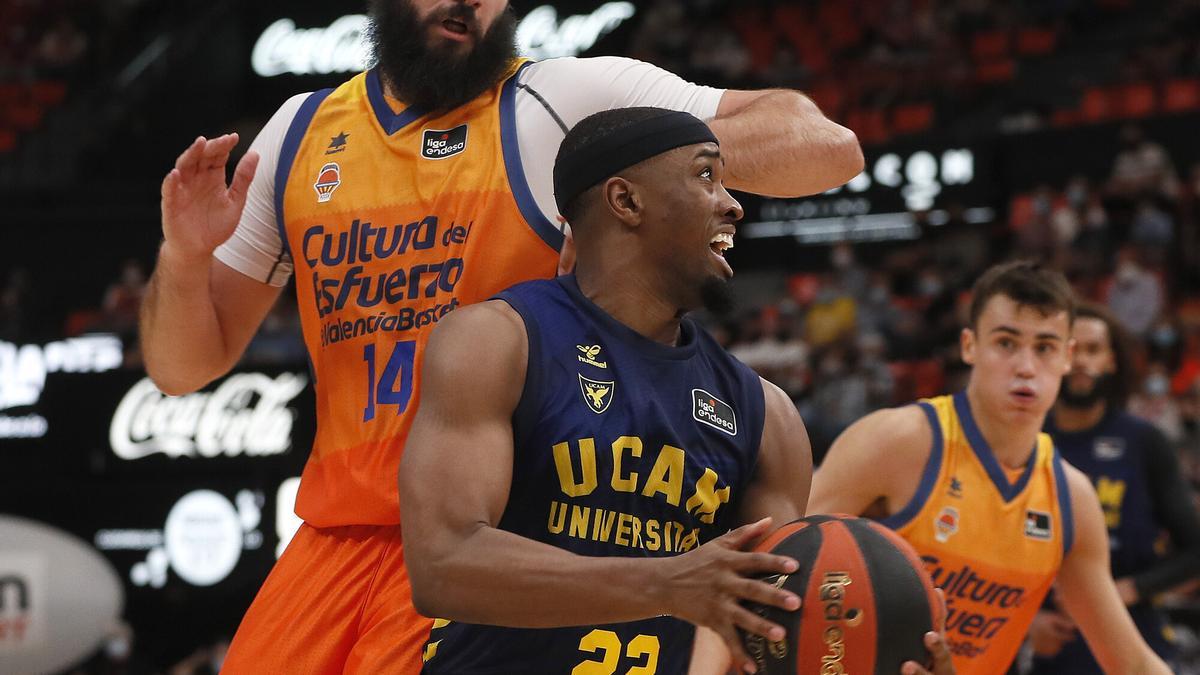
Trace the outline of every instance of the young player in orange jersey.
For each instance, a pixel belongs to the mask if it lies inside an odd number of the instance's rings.
[[[377,65],[334,89],[296,96],[285,103],[261,132],[226,187],[225,167],[236,136],[198,140],[182,154],[163,184],[163,245],[143,310],[142,343],[148,371],[158,386],[172,395],[192,391],[226,372],[237,360],[292,272],[316,388],[318,430],[297,498],[297,512],[305,521],[255,600],[232,643],[225,672],[416,672],[431,623],[414,613],[404,564],[396,479],[401,453],[418,402],[420,356],[433,324],[453,308],[480,301],[517,282],[555,275],[565,234],[557,227],[550,175],[555,152],[568,127],[599,109],[650,105],[686,111],[708,121],[723,145],[731,187],[777,196],[820,192],[851,179],[863,166],[855,135],[826,119],[807,97],[792,91],[725,91],[693,85],[648,64],[621,58],[561,59],[525,63],[514,55],[515,18],[504,0],[377,0],[371,4]]]
[[[878,513],[917,549],[947,600],[946,637],[958,674],[996,674],[1008,669],[1044,596],[1057,577],[1059,601],[1069,610],[1106,673],[1169,673],[1165,665],[1143,641],[1119,596],[1109,571],[1109,548],[1103,513],[1088,477],[1062,461],[1042,427],[1072,360],[1071,328],[1074,315],[1073,293],[1062,275],[1027,261],[994,266],[975,285],[968,327],[961,334],[962,358],[973,368],[965,391],[871,414],[848,428],[835,442],[813,481],[810,513]]]

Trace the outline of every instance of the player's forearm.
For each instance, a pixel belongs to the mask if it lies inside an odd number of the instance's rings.
[[[1187,550],[1179,552],[1138,574],[1133,576],[1133,581],[1138,593],[1139,601],[1149,601],[1156,595],[1197,577],[1200,576],[1200,552]]]
[[[406,551],[415,607],[423,615],[463,622],[522,628],[544,628],[635,621],[667,613],[661,589],[665,588],[671,559],[582,556],[490,526],[482,526],[465,538],[446,539],[445,545],[418,550],[413,538],[405,537],[413,555]]]
[[[843,184],[861,172],[864,162],[861,148],[855,134],[850,130],[829,120],[809,98],[793,90],[775,90],[764,94],[733,114],[711,120],[708,124],[721,142],[721,151],[726,160],[725,184],[729,187],[762,195],[791,197],[818,193]]]
[[[225,372],[232,365],[210,290],[212,256],[184,257],[164,243],[142,307],[140,318],[140,336],[142,353],[148,374],[161,391],[173,395],[187,393],[198,389]]]

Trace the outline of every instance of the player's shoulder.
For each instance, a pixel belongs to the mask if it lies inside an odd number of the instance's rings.
[[[489,300],[455,309],[441,318],[433,329],[427,349],[427,359],[460,359],[463,354],[472,354],[473,358],[500,359],[516,356],[523,350],[525,342],[525,324],[515,309],[502,300]]]
[[[859,459],[906,463],[912,461],[921,461],[929,455],[934,437],[934,431],[926,414],[915,404],[878,410],[867,415],[855,422],[842,433],[834,443],[834,447],[845,452],[853,452]]]
[[[522,83],[539,91],[556,86],[578,87],[582,85],[593,85],[603,82],[614,82],[642,70],[658,70],[657,66],[633,58],[617,56],[597,56],[593,57],[558,57],[533,62],[521,72],[520,79]]]
[[[877,410],[860,419],[854,426],[861,425],[864,432],[887,438],[896,444],[911,445],[927,448],[932,441],[933,431],[927,414],[916,403],[902,406]]]

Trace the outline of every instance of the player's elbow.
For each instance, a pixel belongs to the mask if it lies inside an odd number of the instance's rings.
[[[156,367],[147,362],[146,367],[148,376],[158,390],[169,396],[179,396],[195,392],[204,386],[209,381],[193,377],[188,377],[186,373],[174,372],[170,368]]]
[[[452,584],[447,582],[449,576],[444,565],[440,565],[425,552],[406,550],[405,559],[410,581],[413,606],[422,617],[455,619],[453,609],[449,601]]]

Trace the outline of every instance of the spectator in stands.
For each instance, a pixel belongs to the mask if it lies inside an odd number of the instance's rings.
[[[35,55],[39,71],[49,76],[61,76],[67,74],[80,60],[87,51],[88,41],[86,34],[77,26],[71,15],[64,13],[57,16],[51,28],[44,33],[37,46]]]
[[[136,333],[138,314],[146,289],[146,276],[141,263],[136,260],[128,259],[122,265],[119,279],[107,288],[102,305],[103,318],[101,328],[124,335]]]
[[[1169,373],[1165,365],[1159,362],[1153,362],[1150,366],[1143,381],[1141,390],[1131,397],[1129,407],[1131,413],[1150,422],[1173,443],[1179,443],[1183,438],[1183,418],[1179,405],[1170,394],[1170,380]]]
[[[1165,293],[1162,280],[1152,272],[1143,267],[1134,248],[1126,246],[1119,250],[1115,272],[1108,293],[1107,304],[1117,317],[1135,336],[1144,337],[1161,312],[1165,301]]]
[[[824,274],[815,299],[806,316],[806,338],[808,343],[815,348],[827,346],[838,340],[851,334],[855,327],[856,317],[856,304],[854,298],[842,288],[837,278],[831,274]]]
[[[1145,137],[1141,127],[1130,123],[1122,129],[1120,135],[1121,148],[1115,159],[1109,184],[1109,190],[1116,197],[1131,200],[1146,196],[1158,195],[1170,197],[1177,193],[1177,180],[1171,160],[1163,146]]]

